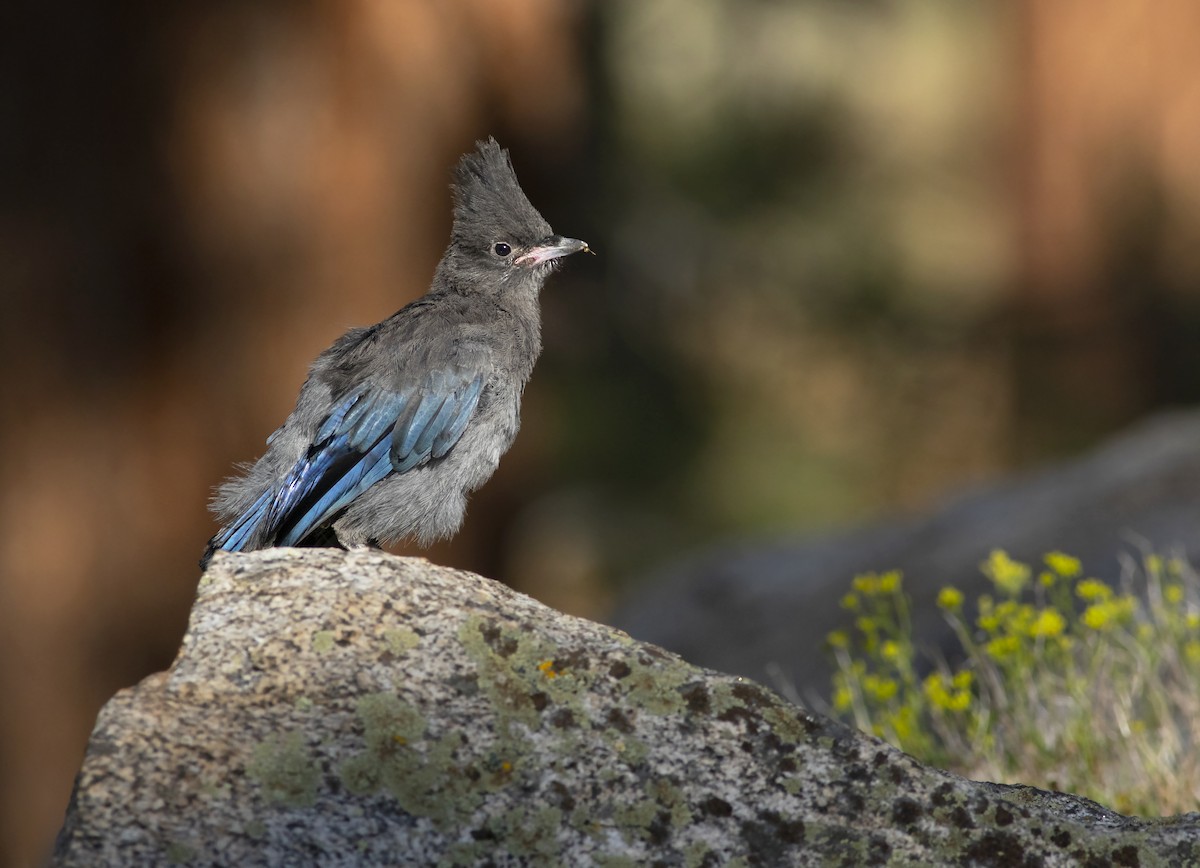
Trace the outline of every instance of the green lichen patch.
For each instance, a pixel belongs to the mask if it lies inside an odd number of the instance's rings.
[[[550,805],[540,807],[521,805],[492,819],[488,825],[510,854],[535,864],[557,864],[557,858],[562,850],[558,839],[563,827],[563,811]]]
[[[779,702],[763,709],[762,714],[763,719],[771,729],[774,734],[784,743],[791,746],[799,745],[807,741],[817,727],[813,720],[804,712],[792,707],[790,708]]]
[[[352,793],[363,795],[374,793],[384,785],[384,779],[396,771],[388,767],[398,765],[405,768],[412,761],[412,757],[402,755],[408,746],[424,738],[427,726],[426,720],[416,708],[387,692],[362,696],[356,704],[356,714],[364,728],[366,750],[342,763],[339,772],[343,783]]]
[[[712,714],[720,718],[731,710],[744,708],[743,702],[735,696],[734,688],[741,679],[721,681],[711,685],[710,693]]]
[[[385,630],[383,636],[386,650],[396,657],[402,656],[419,645],[421,638],[415,631],[406,627],[398,627]]]
[[[379,765],[369,753],[364,752],[348,759],[342,763],[338,770],[339,778],[348,791],[353,794],[363,796],[372,794],[378,791],[382,784]]]
[[[486,856],[490,848],[486,842],[472,841],[470,842],[456,842],[450,845],[442,855],[437,864],[439,868],[466,868],[466,866],[475,866],[486,862]]]
[[[693,819],[693,814],[688,806],[683,789],[675,782],[667,778],[659,778],[647,783],[647,793],[662,807],[668,811],[671,825],[677,829],[681,829],[690,825]]]
[[[621,684],[633,705],[651,714],[662,715],[682,713],[688,707],[680,688],[695,677],[695,669],[681,660],[664,655],[658,660],[638,655],[623,661],[629,671],[621,680]]]
[[[469,745],[461,732],[455,731],[431,738],[426,719],[417,708],[391,694],[383,693],[362,697],[355,708],[364,729],[365,750],[343,762],[338,773],[349,791],[362,796],[386,791],[408,814],[430,818],[439,828],[448,829],[466,821],[482,801],[485,794],[506,788],[520,774],[529,749],[521,741],[500,735],[490,745]]]
[[[203,776],[198,779],[197,791],[207,798],[216,800],[228,798],[232,792],[231,787],[228,781],[224,779],[218,779],[206,776]]]
[[[405,811],[416,816],[428,817],[441,829],[452,828],[468,817],[481,802],[483,793],[470,769],[456,761],[456,750],[461,744],[461,737],[450,735],[428,742],[424,752],[411,748],[399,750],[381,769],[382,783]]]
[[[687,804],[683,789],[678,782],[666,777],[659,777],[646,781],[640,796],[635,794],[609,806],[609,823],[618,830],[627,844],[645,843],[655,847],[662,847],[675,838],[681,830],[688,828],[693,824],[694,815]]]
[[[311,646],[314,652],[318,654],[325,654],[332,650],[335,646],[335,635],[332,631],[324,630],[313,632],[311,639]]]
[[[709,858],[711,851],[709,845],[705,842],[701,840],[696,840],[688,844],[684,850],[684,865],[688,868],[700,868],[709,863]]]
[[[611,731],[605,731],[604,736],[611,745],[613,750],[619,759],[626,765],[632,768],[636,768],[644,764],[650,752],[649,746],[644,742],[632,736]]]
[[[185,843],[179,842],[170,842],[165,849],[167,862],[172,865],[182,865],[195,860],[201,855],[197,849]]]
[[[265,797],[270,801],[293,807],[305,807],[314,804],[320,777],[320,771],[300,732],[292,732],[270,737],[254,749],[253,756],[246,769],[248,777],[263,788]]]
[[[416,707],[401,700],[392,693],[377,693],[362,696],[356,704],[356,713],[364,726],[364,733],[368,748],[380,752],[396,746],[418,741],[424,737],[428,724],[426,719]]]
[[[612,811],[612,818],[613,822],[627,842],[648,838],[650,825],[658,815],[660,808],[656,801],[650,797],[644,797],[614,804]]]
[[[620,854],[607,854],[601,853],[595,855],[595,864],[601,868],[638,868],[645,863],[628,855]]]
[[[556,710],[565,707],[573,711],[573,720],[580,720],[584,714],[579,700],[595,680],[585,658],[567,654],[542,636],[521,630],[518,626],[477,617],[467,618],[458,635],[464,648],[477,667],[477,685],[491,700],[501,728],[506,731],[512,723],[519,723],[531,730],[538,730],[543,724],[543,714],[549,709]],[[554,719],[560,727],[566,718],[559,714]]]

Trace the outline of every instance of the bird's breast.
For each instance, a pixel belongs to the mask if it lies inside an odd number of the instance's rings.
[[[493,474],[499,463],[501,456],[511,447],[519,428],[520,393],[517,389],[493,386],[485,389],[475,416],[454,452],[458,452],[459,467],[463,492],[476,490]]]

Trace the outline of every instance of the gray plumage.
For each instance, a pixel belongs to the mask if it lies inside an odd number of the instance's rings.
[[[351,330],[315,359],[291,415],[269,438],[265,455],[219,487],[211,508],[225,526],[210,542],[201,566],[218,550],[245,551],[280,545],[336,545],[356,547],[412,537],[425,544],[456,532],[462,522],[468,494],[487,481],[518,432],[520,399],[541,349],[539,291],[563,256],[589,249],[583,241],[558,237],[521,191],[506,151],[491,138],[461,160],[455,171],[453,233],[427,294],[377,325]]]

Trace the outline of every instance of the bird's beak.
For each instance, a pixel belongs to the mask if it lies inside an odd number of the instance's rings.
[[[587,243],[580,240],[558,236],[551,236],[530,249],[514,261],[516,265],[540,265],[582,251],[591,252]]]

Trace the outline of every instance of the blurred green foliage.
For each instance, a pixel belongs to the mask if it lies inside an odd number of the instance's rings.
[[[992,327],[1009,269],[1007,216],[998,209],[996,130],[1003,120],[995,9],[944,2],[910,7],[868,3],[633,0],[596,5],[597,182],[595,192],[599,286],[572,295],[559,320],[586,317],[596,333],[566,337],[540,370],[561,420],[553,476],[579,495],[582,536],[592,536],[596,570],[624,576],[714,537],[826,527],[929,502],[950,486],[992,476],[1005,467],[1005,345]],[[562,534],[560,511],[544,533]],[[536,525],[524,541],[537,547]]]

